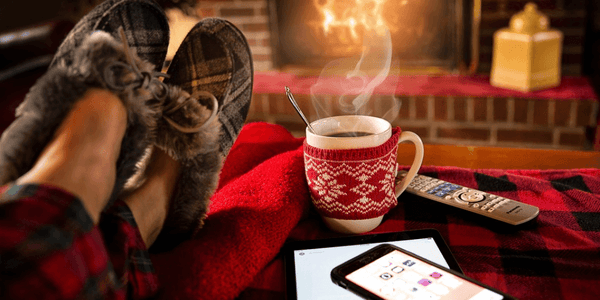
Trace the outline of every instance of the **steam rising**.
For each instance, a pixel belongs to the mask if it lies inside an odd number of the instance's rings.
[[[402,102],[393,95],[383,95],[377,93],[377,88],[383,84],[397,86],[398,76],[388,77],[392,64],[392,41],[390,32],[386,27],[377,28],[364,30],[362,52],[361,56],[338,59],[327,64],[322,71],[315,85],[311,86],[311,99],[319,119],[335,115],[369,115],[385,119],[391,123],[397,117]],[[379,103],[373,103],[375,98],[379,99]]]

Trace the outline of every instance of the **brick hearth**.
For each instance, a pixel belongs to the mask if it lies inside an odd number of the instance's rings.
[[[583,100],[576,99],[568,100],[543,100],[516,98],[505,98],[410,96],[397,95],[403,102],[399,116],[392,124],[416,133],[427,143],[457,144],[520,147],[579,149],[592,149],[593,131],[596,125],[596,113],[598,109],[598,103],[595,99]],[[248,121],[265,121],[283,125],[297,136],[303,136],[305,127],[284,94],[258,94],[254,96]],[[309,119],[315,112],[309,104],[309,95],[294,95]],[[378,113],[376,106],[373,112]]]

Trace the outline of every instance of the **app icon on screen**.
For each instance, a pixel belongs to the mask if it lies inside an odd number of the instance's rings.
[[[380,275],[380,279],[381,278],[385,280],[388,280],[393,277],[391,274],[387,273],[384,273]]]
[[[433,282],[425,278],[420,280],[417,282],[423,286],[427,286]]]
[[[411,267],[416,264],[415,263],[415,262],[411,260],[405,260],[407,261],[403,262],[403,266],[404,265]]]
[[[397,266],[393,268],[392,267],[392,271],[395,273],[399,273],[405,270],[404,269],[404,268]]]
[[[430,276],[436,279],[438,279],[442,277],[442,274],[441,274],[437,272],[432,272],[434,273],[430,274]]]

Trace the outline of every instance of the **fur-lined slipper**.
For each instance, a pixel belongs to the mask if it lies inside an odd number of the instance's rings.
[[[247,41],[242,32],[231,23],[225,20],[213,18],[206,18],[195,25],[189,32],[176,53],[167,71],[169,77],[163,82],[179,86],[191,94],[202,91],[211,93],[217,98],[219,105],[219,112],[218,117],[222,125],[219,141],[221,155],[225,158],[238,135],[246,119],[251,101],[253,81],[253,64],[251,52]]]
[[[219,134],[221,125],[217,117],[218,105],[217,99],[211,94],[207,92],[197,92],[191,95],[178,87],[170,86],[168,99],[164,104],[162,117],[157,120],[156,140],[155,145],[181,164],[181,169],[177,185],[171,199],[170,207],[162,230],[151,248],[152,251],[163,251],[168,250],[194,235],[201,228],[209,206],[209,200],[218,185],[218,176],[222,166],[222,159],[219,153]],[[212,103],[209,108],[201,104],[206,102]]]
[[[55,132],[74,105],[91,88],[101,88],[111,91],[121,99],[128,111],[127,127],[121,146],[120,154],[117,163],[117,174],[114,187],[107,206],[114,201],[126,182],[136,172],[136,165],[153,140],[152,136],[160,106],[157,96],[165,91],[152,64],[139,58],[127,45],[124,31],[121,31],[123,43],[116,41],[109,33],[98,31],[87,37],[79,48],[75,49],[72,65],[60,64],[53,67],[37,81],[16,111],[17,118],[3,134],[0,141],[0,186],[14,181],[31,169],[41,152],[52,139]]]
[[[167,152],[175,159],[181,162],[183,167],[164,227],[152,247],[151,251],[164,251],[195,235],[201,228],[208,211],[209,201],[217,186],[219,173],[222,167],[221,159],[226,156],[245,122],[251,100],[253,79],[253,66],[251,53],[247,41],[239,29],[229,22],[221,19],[208,18],[202,20],[191,29],[177,51],[167,72],[170,76],[163,82],[178,86],[198,100],[198,105],[215,108],[212,104],[215,100],[218,104],[218,121],[207,122],[206,127],[201,131],[191,135],[176,131],[165,122],[159,120],[156,145]],[[194,126],[206,117],[202,116],[186,126]],[[187,117],[177,119],[180,124],[188,120]]]

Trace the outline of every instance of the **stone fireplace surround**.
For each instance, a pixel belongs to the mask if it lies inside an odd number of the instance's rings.
[[[418,94],[405,94],[400,90],[395,91],[396,96],[402,99],[403,103],[400,113],[394,124],[415,132],[421,136],[425,143],[433,143],[588,150],[594,147],[599,106],[597,98],[586,78],[581,77],[584,32],[585,28],[585,11],[583,3],[558,0],[540,0],[535,2],[542,11],[550,17],[552,27],[559,29],[565,34],[562,62],[562,73],[566,76],[562,88],[572,88],[574,92],[552,97],[542,95],[505,92],[496,95],[458,94],[434,94],[423,90]],[[198,2],[196,9],[200,17],[219,17],[229,20],[241,29],[248,39],[253,53],[256,74],[253,99],[248,121],[265,121],[283,125],[298,137],[303,135],[304,125],[283,93],[283,85],[279,91],[271,86],[272,78],[289,79],[284,83],[292,88],[298,84],[304,84],[312,79],[274,69],[269,14],[269,0],[204,0]],[[522,9],[527,0],[482,0],[482,14],[480,34],[480,52],[477,73],[481,82],[481,75],[488,75],[491,64],[492,35],[495,31],[508,25],[508,21],[513,14]],[[293,93],[305,112],[312,113],[308,103],[310,97],[302,90]],[[563,86],[568,81],[572,86]],[[452,76],[448,80],[457,80]]]

